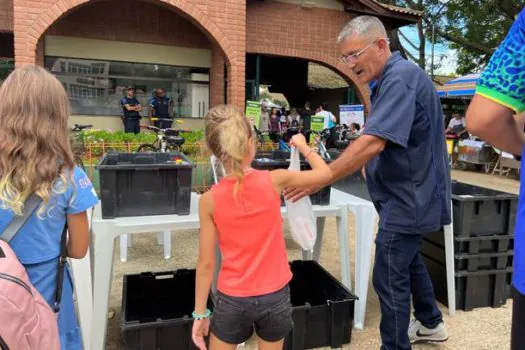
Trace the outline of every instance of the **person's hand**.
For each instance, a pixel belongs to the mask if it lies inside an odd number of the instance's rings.
[[[366,173],[365,168],[364,166],[361,170],[361,174],[362,174],[364,180],[366,181]]]
[[[290,145],[298,149],[299,150],[303,147],[308,146],[305,138],[302,134],[296,134],[291,138]]]
[[[207,336],[209,333],[210,319],[208,318],[207,318],[199,320],[195,319],[193,324],[192,333],[192,339],[195,344],[199,350],[207,350],[206,344],[204,340],[204,336]]]
[[[310,194],[318,192],[321,188],[315,188],[311,187],[313,188],[286,188],[283,192],[284,197],[285,199],[290,201],[293,203],[301,199],[306,196],[310,195]]]

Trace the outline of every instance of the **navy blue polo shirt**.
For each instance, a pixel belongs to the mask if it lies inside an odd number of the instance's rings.
[[[129,98],[126,96],[121,99],[121,105],[123,109],[124,116],[125,118],[134,119],[140,119],[140,115],[138,111],[128,111],[124,106],[127,104],[131,106],[136,106],[140,104],[136,97]]]
[[[369,161],[366,166],[367,184],[369,192],[380,218],[379,228],[385,230],[406,234],[421,234],[437,230],[451,222],[450,175],[445,140],[443,114],[439,98],[431,80],[424,71],[414,64],[402,58],[396,51],[387,62],[372,92],[372,106],[363,134],[376,136],[386,140],[385,148],[381,153]]]
[[[154,108],[155,112],[155,116],[161,118],[168,118],[170,117],[169,113],[169,109],[171,100],[172,99],[167,96],[162,97],[162,98],[158,97],[154,98],[151,100],[151,104],[152,108]]]

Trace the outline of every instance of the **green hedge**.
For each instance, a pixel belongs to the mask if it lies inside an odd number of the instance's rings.
[[[90,146],[91,156],[94,157],[98,157],[109,150],[125,152],[130,148],[129,144],[133,144],[131,151],[134,151],[138,144],[153,143],[156,139],[156,133],[142,133],[136,134],[130,133],[126,133],[122,131],[114,131],[91,129],[81,131],[80,137],[85,146]],[[198,150],[197,148],[191,145],[203,140],[204,138],[204,130],[196,130],[183,135],[186,141],[182,151],[188,151],[189,155],[195,154]]]

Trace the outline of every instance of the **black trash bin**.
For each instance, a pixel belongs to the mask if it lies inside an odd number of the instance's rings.
[[[289,166],[290,152],[278,150],[274,151],[263,151],[257,152],[252,163],[252,168],[260,170],[265,170],[288,169]],[[331,185],[323,188],[319,191],[311,195],[310,198],[313,205],[329,205],[330,203]],[[301,154],[300,156],[301,162],[301,170],[311,170],[311,167]],[[281,205],[284,206],[284,198],[281,198]]]
[[[189,215],[190,210],[192,171],[195,166],[184,154],[176,152],[168,153],[157,152],[159,153],[106,153],[95,167],[99,170],[100,182],[100,190],[102,213],[104,219],[120,217],[178,214],[183,215]]]
[[[507,193],[454,181],[451,189],[452,193],[454,236],[487,235],[503,235],[514,234],[518,196],[514,194]]]

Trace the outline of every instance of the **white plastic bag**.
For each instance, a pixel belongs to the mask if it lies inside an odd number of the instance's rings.
[[[316,223],[316,218],[314,214],[310,198],[309,196],[306,196],[294,203],[290,201],[286,200],[286,204],[288,213],[288,220],[293,240],[298,243],[303,250],[309,251],[313,251],[317,236]],[[291,153],[289,170],[296,171],[300,171],[300,162],[299,151],[292,146]]]

